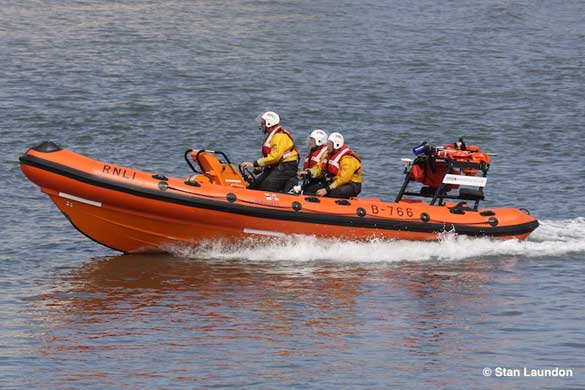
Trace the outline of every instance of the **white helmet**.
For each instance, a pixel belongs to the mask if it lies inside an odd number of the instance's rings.
[[[266,124],[266,126],[270,128],[271,127],[279,124],[280,123],[280,119],[279,115],[274,112],[269,111],[260,115],[257,119],[260,125],[262,119],[263,120],[264,120]]]
[[[344,145],[344,138],[341,133],[335,132],[329,135],[328,140],[332,142],[334,149],[336,150],[340,148]]]
[[[326,143],[327,139],[327,133],[321,129],[315,129],[315,130],[311,132],[309,138],[313,138],[315,141],[316,146],[320,146]]]

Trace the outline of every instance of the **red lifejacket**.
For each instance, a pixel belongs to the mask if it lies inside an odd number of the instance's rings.
[[[322,166],[323,171],[327,173],[328,175],[333,177],[337,175],[340,167],[340,161],[345,155],[349,155],[357,159],[361,164],[361,160],[358,155],[353,152],[344,144],[342,147],[333,153],[333,155],[329,156],[323,161]]]
[[[314,151],[308,153],[305,158],[303,166],[303,170],[309,169],[321,162],[321,159],[323,155],[327,150],[327,146],[326,144],[319,147],[314,148]]]
[[[278,124],[266,137],[263,144],[262,149],[262,156],[265,157],[269,155],[271,151],[271,147],[270,142],[272,138],[276,133],[281,132],[285,133],[290,139],[293,145],[291,149],[283,154],[281,160],[288,158],[296,148],[294,142],[294,140],[289,132],[283,128]]]

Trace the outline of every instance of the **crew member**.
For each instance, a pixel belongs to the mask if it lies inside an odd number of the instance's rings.
[[[316,129],[309,134],[308,141],[309,150],[304,160],[303,167],[297,174],[298,179],[294,178],[289,180],[285,188],[285,192],[290,193],[298,193],[302,192],[309,195],[315,195],[316,190],[323,186],[323,177],[321,168],[321,164],[327,155],[327,133],[320,129]]]
[[[328,152],[328,157],[321,163],[321,168],[326,176],[328,184],[323,188],[318,189],[315,195],[339,198],[348,198],[357,196],[361,192],[362,174],[361,160],[358,155],[351,151],[344,143],[344,138],[340,133],[334,132],[329,135],[327,144]]]
[[[295,146],[293,138],[289,132],[280,126],[280,118],[278,114],[269,111],[262,114],[257,118],[261,130],[266,136],[262,148],[262,157],[253,162],[247,161],[240,164],[243,169],[249,169],[254,167],[256,171],[262,171],[257,183],[249,188],[273,192],[283,192],[285,186],[289,179],[296,176],[298,164],[298,152]]]

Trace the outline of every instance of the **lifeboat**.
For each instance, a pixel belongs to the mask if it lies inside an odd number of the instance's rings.
[[[62,148],[52,142],[43,142],[25,152],[20,158],[20,166],[27,178],[40,187],[51,199],[76,229],[97,243],[122,252],[164,251],[165,247],[177,245],[192,245],[205,240],[239,240],[246,237],[304,235],[351,240],[385,239],[390,240],[436,240],[446,232],[478,237],[494,237],[504,239],[525,239],[539,224],[526,210],[512,208],[479,208],[489,166],[489,155],[478,156],[478,152],[444,148],[431,150],[428,146],[412,160],[404,159],[405,180],[394,202],[373,198],[338,199],[297,194],[276,193],[247,189],[250,176],[236,168],[223,152],[208,150],[187,150],[184,157],[194,174],[183,179],[98,161]],[[422,186],[417,190],[411,189],[415,185]],[[436,175],[428,180],[429,172]]]

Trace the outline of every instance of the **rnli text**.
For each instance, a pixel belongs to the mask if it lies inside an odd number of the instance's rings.
[[[102,171],[105,173],[131,180],[135,180],[136,172],[131,171],[124,168],[116,167],[108,165],[104,165]]]

